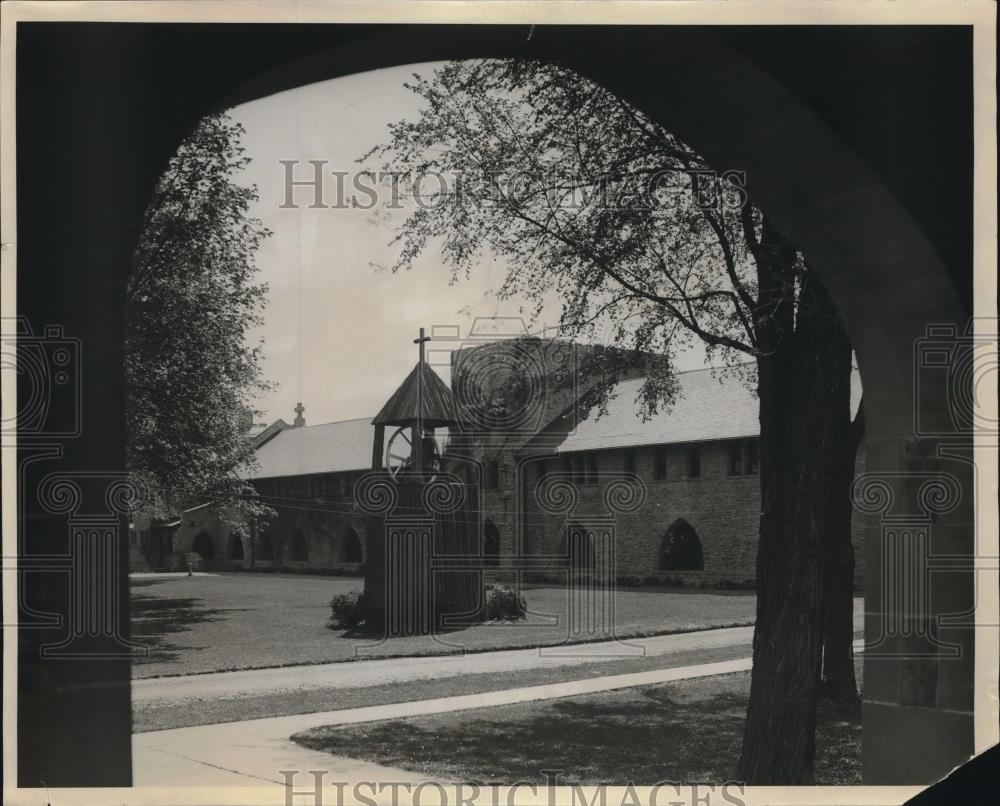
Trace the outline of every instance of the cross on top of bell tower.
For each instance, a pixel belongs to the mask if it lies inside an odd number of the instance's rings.
[[[295,409],[296,416],[293,422],[293,427],[301,427],[305,425],[305,421],[303,415],[305,409],[301,402],[297,402]]]
[[[421,327],[419,331],[419,338],[414,339],[414,343],[419,345],[419,363],[426,363],[425,352],[425,343],[431,340],[431,337],[425,335],[425,328]]]

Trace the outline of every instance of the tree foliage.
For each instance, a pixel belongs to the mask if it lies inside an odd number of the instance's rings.
[[[391,270],[407,269],[428,247],[438,248],[456,278],[472,272],[485,252],[505,258],[509,270],[498,292],[501,297],[534,300],[533,316],[554,292],[562,302],[559,331],[570,338],[597,340],[651,356],[650,371],[640,395],[647,412],[674,396],[673,358],[696,341],[704,343],[711,359],[738,369],[752,384],[753,358],[761,353],[755,319],[766,313],[758,296],[755,261],[763,259],[762,214],[747,202],[739,174],[716,174],[707,161],[659,124],[617,96],[554,64],[504,61],[450,62],[427,79],[417,75],[407,86],[425,101],[417,119],[393,123],[388,142],[361,158],[380,157],[382,171],[412,177],[411,198],[417,204],[394,239],[400,250]],[[609,390],[627,353],[594,353],[604,359]],[[787,267],[784,293],[791,299],[806,266],[799,260]]]
[[[835,589],[826,578],[834,553],[850,552],[849,459],[850,344],[830,297],[810,265],[750,199],[740,173],[717,173],[695,150],[627,101],[556,64],[488,60],[448,63],[426,78],[416,75],[407,86],[424,101],[416,118],[391,124],[388,141],[361,158],[381,160],[380,170],[408,189],[414,206],[397,231],[394,271],[410,268],[423,252],[437,248],[456,279],[475,270],[487,253],[503,259],[508,269],[498,295],[533,300],[535,317],[552,295],[561,301],[560,331],[571,338],[600,341],[617,349],[591,351],[604,382],[594,387],[597,405],[605,403],[621,373],[641,357],[648,370],[637,400],[648,414],[677,395],[674,361],[679,352],[700,340],[712,361],[742,375],[760,399],[761,507],[753,681],[739,774],[751,784],[790,784],[810,781],[827,591]],[[838,600],[850,599],[850,584],[836,586]]]
[[[267,386],[260,372],[261,345],[248,345],[248,331],[261,322],[267,286],[256,281],[255,253],[269,232],[249,211],[258,194],[255,186],[243,187],[234,180],[249,161],[239,141],[244,129],[223,113],[205,117],[170,160],[145,211],[127,290],[124,364],[127,384],[128,465],[131,476],[150,493],[145,515],[164,518],[183,506],[210,500],[243,510],[257,507],[252,488],[238,474],[254,461],[253,445],[244,435],[254,413],[250,401]]]

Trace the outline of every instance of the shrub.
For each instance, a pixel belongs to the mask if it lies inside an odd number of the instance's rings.
[[[363,600],[363,592],[355,590],[334,596],[330,603],[331,611],[331,617],[327,626],[333,629],[356,629],[364,623]]]
[[[627,575],[619,577],[617,581],[619,587],[629,588],[640,587],[642,586],[642,581],[639,577]]]
[[[493,584],[486,587],[486,616],[487,620],[506,621],[522,620],[526,618],[526,604],[524,598],[509,587]]]

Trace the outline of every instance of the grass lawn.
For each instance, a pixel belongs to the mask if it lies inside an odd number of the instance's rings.
[[[544,781],[542,770],[561,770],[560,783],[652,784],[661,781],[698,782],[734,780],[749,689],[749,672],[631,689],[425,717],[342,727],[317,728],[291,737],[297,743],[313,749],[415,771],[434,779],[484,784],[521,780]],[[861,710],[821,702],[815,771],[817,784],[844,785],[860,784]]]
[[[438,636],[407,637],[378,642],[369,637],[328,630],[329,602],[334,595],[363,587],[360,579],[298,575],[226,573],[217,575],[131,579],[132,637],[148,646],[150,655],[133,663],[133,676],[143,677],[364,659],[374,657],[409,656],[557,644],[567,642],[567,592],[556,587],[533,587],[524,592],[531,613],[526,623],[478,625]],[[627,589],[615,593],[614,635],[622,638],[716,627],[753,624],[755,603],[753,594]],[[609,631],[573,636],[572,641],[612,638]]]
[[[409,681],[405,684],[387,683],[355,688],[324,688],[273,692],[251,695],[235,692],[230,696],[172,702],[132,702],[133,733],[198,725],[357,708],[393,703],[473,694],[515,688],[583,680],[606,675],[623,674],[729,660],[749,656],[750,646],[738,645],[701,649],[640,658],[631,658],[546,668],[521,669],[500,674],[488,672]]]

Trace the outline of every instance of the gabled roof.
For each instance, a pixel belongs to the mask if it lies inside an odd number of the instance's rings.
[[[672,406],[661,406],[659,412],[644,422],[636,398],[645,379],[639,378],[621,382],[616,386],[606,414],[598,418],[593,411],[554,448],[557,453],[624,447],[730,439],[759,435],[759,401],[743,381],[729,373],[715,374],[711,368],[678,373],[679,392]],[[852,413],[856,411],[861,398],[860,378],[856,370],[852,375]],[[546,434],[540,434],[537,442],[551,445],[560,438],[553,428],[552,439],[546,440]]]
[[[373,425],[402,425],[411,423],[418,418],[418,400],[419,402],[419,415],[427,427],[445,426],[456,423],[458,418],[451,390],[429,365],[419,361],[414,368],[372,421]]]
[[[292,427],[280,418],[269,425],[254,426],[247,434],[247,438],[252,439],[257,449],[263,444],[271,439],[279,431]]]
[[[282,429],[256,449],[258,467],[246,474],[244,478],[255,479],[370,469],[374,429],[368,417],[318,425]]]

